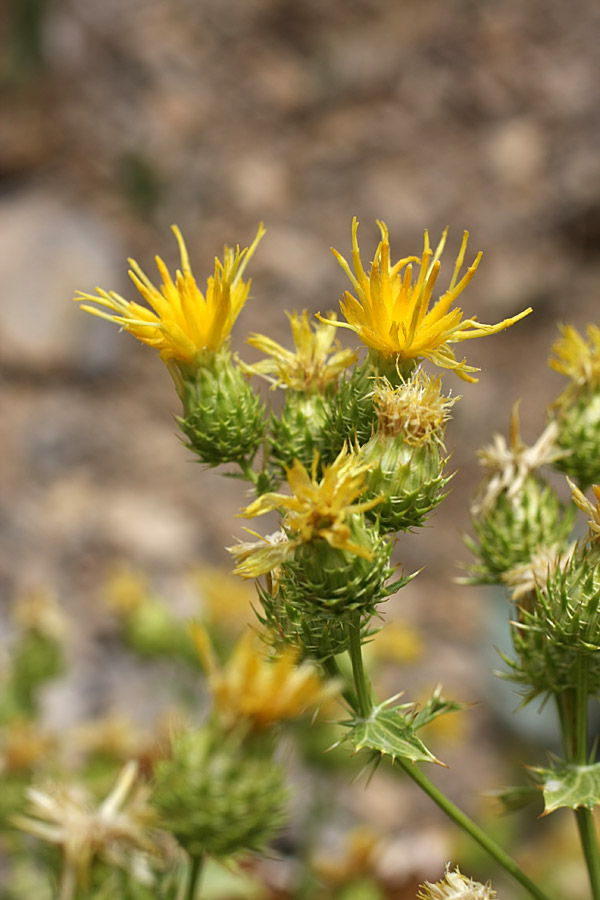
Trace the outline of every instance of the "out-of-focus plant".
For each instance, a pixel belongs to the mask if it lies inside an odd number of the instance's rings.
[[[423,764],[438,762],[421,731],[441,716],[464,708],[437,689],[421,703],[376,696],[362,649],[380,627],[382,604],[411,580],[393,567],[390,556],[400,534],[420,528],[445,497],[450,477],[444,431],[456,398],[443,393],[441,378],[425,374],[424,362],[474,383],[477,369],[455,354],[455,344],[500,332],[530,313],[529,309],[491,326],[466,317],[456,303],[475,275],[482,254],[463,272],[468,236],[465,232],[447,289],[434,299],[447,233],[433,250],[426,231],[422,254],[392,261],[387,226],[379,222],[381,238],[369,268],[362,266],[355,219],[352,228],[352,264],[333,251],[352,284],[340,303],[341,319],[329,312],[311,327],[307,312],[290,314],[294,350],[288,350],[265,335],[253,334],[249,342],[267,356],[250,366],[230,353],[229,334],[251,291],[244,272],[264,233],[262,224],[248,249],[226,248],[202,292],[194,277],[183,237],[175,227],[182,265],[174,278],[157,257],[162,284],[157,288],[133,260],[130,275],[146,305],[103,290],[77,296],[87,311],[111,320],[159,352],[173,379],[183,407],[179,423],[190,449],[205,466],[222,466],[252,486],[256,496],[241,512],[246,519],[277,512],[279,530],[232,546],[238,575],[258,582],[258,636],[247,632],[222,664],[205,627],[197,624],[190,639],[165,602],[131,578],[112,581],[111,596],[131,648],[147,654],[190,659],[197,653],[214,701],[205,723],[177,728],[149,761],[151,793],[133,794],[135,815],[127,805],[134,769],[126,767],[107,799],[99,804],[32,788],[29,814],[18,819],[21,827],[62,850],[60,900],[104,896],[94,874],[109,860],[132,874],[121,895],[142,897],[144,879],[165,897],[197,898],[200,872],[207,857],[233,857],[265,847],[283,821],[287,790],[276,742],[283,723],[339,694],[345,708],[336,739],[370,764],[386,758],[412,779],[535,899],[548,897],[489,834],[466,815],[424,774]],[[499,438],[481,455],[488,474],[474,506],[471,582],[507,584],[514,593],[512,623],[514,655],[506,658],[509,676],[521,685],[526,701],[540,695],[555,698],[564,739],[565,757],[533,772],[548,812],[562,805],[575,809],[594,899],[600,900],[600,868],[591,812],[598,800],[598,776],[587,746],[587,699],[598,697],[600,639],[598,612],[600,510],[580,491],[596,479],[597,424],[594,412],[599,372],[597,331],[590,329],[588,342],[568,328],[555,348],[554,366],[571,380],[534,447],[523,444],[515,411],[509,443]],[[420,897],[488,900],[493,890],[449,869],[441,881],[422,884]],[[147,877],[137,877],[131,862],[140,852],[157,859],[159,842],[150,833],[171,841],[171,868],[146,865]],[[539,469],[548,464],[573,477],[572,500],[562,504]],[[256,375],[286,395],[280,413],[269,412],[251,380]],[[81,825],[74,844],[63,815],[66,808],[82,823],[102,821],[101,840]],[[569,536],[577,506],[589,514],[590,532],[574,546]],[[344,350],[334,338],[338,327],[352,331],[367,349],[366,355]],[[187,878],[175,890],[168,878],[187,858]]]

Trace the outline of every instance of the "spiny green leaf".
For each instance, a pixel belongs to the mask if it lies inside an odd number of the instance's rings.
[[[575,809],[581,807],[592,809],[600,804],[600,763],[588,765],[577,765],[558,760],[549,768],[536,768],[532,770],[539,779],[544,798],[545,807],[543,815],[546,815],[561,807]]]
[[[445,714],[453,712],[461,711],[469,707],[471,704],[448,700],[441,694],[441,684],[435,688],[431,697],[427,700],[422,709],[417,712],[411,722],[413,728],[416,730],[428,724],[438,717]]]
[[[410,721],[402,712],[402,707],[386,708],[390,701],[387,701],[374,708],[368,719],[356,719],[349,723],[350,729],[345,738],[359,751],[366,748],[390,757],[392,761],[397,758],[409,759],[413,762],[425,761],[430,762],[439,762],[417,736]]]
[[[541,791],[539,785],[529,784],[509,787],[489,793],[501,804],[503,814],[514,812],[524,808],[538,798],[541,798]]]

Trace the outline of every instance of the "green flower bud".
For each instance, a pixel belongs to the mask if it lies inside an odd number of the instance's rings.
[[[444,476],[443,471],[447,458],[436,443],[411,446],[400,436],[395,438],[376,434],[361,450],[360,458],[371,465],[367,480],[368,487],[365,493],[366,498],[378,496],[382,497],[381,502],[366,514],[376,524],[382,533],[393,533],[419,527],[447,494],[444,489],[453,475]]]
[[[451,399],[441,396],[441,379],[431,379],[419,369],[410,380],[395,387],[386,379],[379,379],[373,393],[378,419],[378,430],[360,450],[360,458],[368,467],[366,498],[379,497],[381,503],[366,513],[383,534],[418,527],[445,496],[444,488],[452,476],[444,476],[443,471],[447,458],[444,451],[443,436],[449,408],[458,398]]]
[[[327,399],[321,394],[307,394],[288,389],[285,394],[285,401],[280,417],[273,415],[271,419],[271,430],[270,443],[273,457],[283,468],[291,466],[296,458],[307,468],[310,468],[316,451],[322,459],[328,452],[331,441],[327,429],[329,406]]]
[[[323,662],[348,650],[349,644],[348,625],[348,617],[340,614],[338,610],[312,607],[309,615],[301,603],[291,603],[286,599],[284,588],[276,577],[281,573],[277,571],[267,578],[267,589],[263,588],[258,581],[257,588],[263,609],[262,613],[257,610],[258,619],[271,634],[280,636],[283,642],[297,647],[302,656],[309,657],[319,662]],[[362,644],[379,629],[369,629],[372,616],[371,610],[367,609],[361,612],[359,625]],[[405,579],[395,585],[395,589],[410,579]]]
[[[284,808],[287,798],[282,771],[267,754],[252,755],[235,734],[225,739],[206,730],[184,732],[174,737],[171,758],[157,763],[155,770],[155,787],[153,803],[161,818],[162,827],[171,832],[190,855],[199,856],[206,853],[215,856],[227,856],[244,851],[259,851],[265,847],[284,822]]]
[[[517,608],[518,615],[512,627],[513,641],[517,656],[516,660],[505,659],[511,668],[510,678],[526,686],[528,700],[540,694],[555,693],[577,688],[583,670],[586,674],[587,689],[590,696],[600,694],[600,610],[598,604],[600,589],[600,554],[596,545],[581,545],[564,566],[549,570],[547,580]]]
[[[517,494],[511,496],[505,490],[497,497],[493,506],[472,517],[473,526],[477,539],[465,538],[465,543],[480,562],[470,568],[471,575],[467,581],[474,584],[481,583],[497,584],[503,582],[505,573],[531,560],[540,547],[551,546],[566,547],[574,518],[575,508],[567,510],[547,483],[538,476],[529,475],[523,481]]]
[[[317,539],[298,546],[290,557],[281,565],[278,580],[288,603],[307,618],[318,614],[340,618],[359,610],[369,617],[376,613],[376,606],[397,589],[398,584],[386,584],[394,571],[389,562],[393,544],[380,538],[375,530],[367,526],[362,515],[356,515],[349,521],[351,541],[356,545],[365,549],[365,555],[359,555],[353,551],[332,547],[325,539]]]
[[[600,455],[597,450],[600,445],[600,389],[597,387],[581,391],[566,404],[560,406],[557,418],[558,432],[556,442],[558,447],[566,454],[555,462],[555,467],[576,480],[583,490],[593,483],[600,483]]]
[[[341,380],[336,395],[332,399],[326,431],[328,436],[328,445],[326,455],[323,459],[324,464],[334,460],[349,439],[360,446],[368,441],[376,427],[377,419],[373,398],[372,369],[366,361],[362,366],[355,368],[350,376]]]
[[[188,445],[204,464],[211,466],[232,462],[244,464],[252,461],[264,436],[264,409],[259,398],[253,391],[239,367],[233,364],[229,351],[225,349],[206,358],[205,364],[199,365],[194,374],[184,378],[181,388],[184,416],[178,420],[182,430],[188,439]]]

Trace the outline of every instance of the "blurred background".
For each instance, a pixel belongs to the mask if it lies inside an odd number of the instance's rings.
[[[182,227],[199,284],[210,274],[224,243],[249,245],[262,219],[268,231],[250,267],[253,295],[238,322],[232,342],[247,360],[257,358],[243,340],[254,329],[289,343],[285,310],[332,310],[348,284],[328,248],[349,254],[351,219],[357,215],[363,260],[371,259],[378,237],[375,218],[388,223],[394,257],[420,253],[425,227],[435,242],[446,224],[451,230],[440,285],[446,285],[464,228],[471,232],[467,262],[481,249],[485,256],[475,279],[461,299],[466,314],[493,323],[531,305],[535,313],[497,337],[463,345],[469,362],[482,368],[479,385],[467,385],[445,372],[445,388],[463,395],[448,431],[454,490],[422,532],[399,541],[396,555],[407,571],[426,568],[389,606],[423,650],[388,677],[390,691],[424,692],[441,679],[448,695],[483,703],[468,719],[444,758],[453,766],[443,785],[476,812],[479,790],[508,780],[514,744],[502,711],[490,713],[488,673],[497,663],[489,592],[453,583],[469,556],[460,535],[469,528],[468,505],[479,479],[476,451],[496,430],[506,433],[512,404],[520,396],[523,437],[533,443],[545,424],[545,408],[561,389],[561,379],[545,365],[558,322],[597,323],[600,244],[600,6],[587,0],[402,0],[0,0],[0,594],[4,619],[15,596],[40,586],[51,589],[77,622],[71,650],[76,677],[48,697],[48,715],[56,722],[130,703],[141,688],[125,664],[106,667],[108,626],[101,593],[108,573],[123,562],[139,568],[183,613],[192,606],[189,573],[205,560],[230,566],[224,547],[242,534],[234,515],[245,501],[240,484],[193,465],[172,421],[179,404],[168,375],[152,352],[106,323],[81,313],[71,301],[73,290],[114,289],[133,299],[125,258],[133,256],[153,279],[156,252],[173,268],[178,261],[170,224]],[[410,799],[389,816],[394,829],[429,820],[429,807],[405,788]],[[389,804],[385,790],[360,793],[360,803]],[[506,710],[518,703],[507,688]]]

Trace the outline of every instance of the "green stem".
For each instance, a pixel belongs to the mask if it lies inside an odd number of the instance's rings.
[[[409,760],[402,758],[396,758],[399,764],[406,773],[443,811],[451,820],[468,834],[517,881],[537,900],[549,900],[548,896],[538,887],[529,878],[512,858],[488,835],[442,793],[417,766],[412,764]]]
[[[368,683],[364,669],[362,654],[360,620],[360,613],[347,625],[348,631],[349,649],[356,691],[357,701],[355,708],[359,715],[364,719],[368,719],[373,709],[370,687]]]
[[[203,867],[204,859],[203,855],[190,855],[189,877],[186,894],[186,900],[195,900],[200,875]]]
[[[324,671],[330,678],[338,680],[342,683],[342,688],[341,692],[343,697],[348,705],[352,710],[356,709],[358,704],[357,695],[347,682],[338,665],[334,656],[325,658],[321,663]]]
[[[530,880],[513,859],[503,849],[464,813],[447,798],[424,774],[419,768],[406,759],[397,756],[397,761],[402,768],[442,810],[451,820],[468,834],[517,881],[537,900],[549,900],[548,896]],[[349,647],[357,698],[357,703],[354,708],[356,714],[366,719],[372,713],[373,707],[370,688],[364,671],[360,633],[360,619],[356,618],[348,626]]]
[[[565,757],[567,761],[579,766],[586,766],[588,762],[587,750],[588,702],[588,672],[587,661],[580,656],[577,667],[577,688],[565,691],[556,698],[559,714]],[[580,841],[588,872],[593,900],[600,900],[600,856],[592,811],[584,806],[574,810]]]

